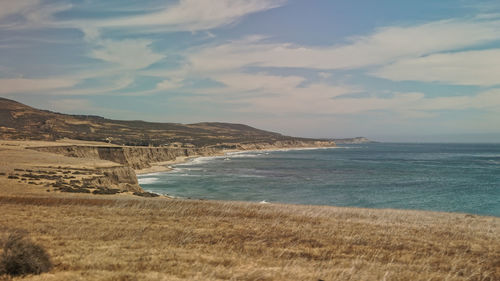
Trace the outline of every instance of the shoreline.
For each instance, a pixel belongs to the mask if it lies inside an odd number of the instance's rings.
[[[231,179],[226,184],[225,176],[220,169],[239,169],[240,165],[237,158],[243,158],[252,157],[256,162],[244,162],[245,167],[253,167],[258,162],[274,161],[270,158],[293,157],[310,157],[307,155],[322,155],[326,153],[337,154],[338,150],[332,150],[340,147],[322,147],[320,148],[264,149],[252,150],[229,150],[215,155],[184,158],[176,163],[188,163],[184,165],[175,166],[156,172],[138,174],[139,183],[145,191],[157,193],[172,198],[203,200],[212,200],[228,202],[239,201],[258,203],[266,202],[276,204],[292,204],[322,206],[346,206],[354,208],[410,210],[468,214],[472,215],[500,217],[494,209],[487,210],[476,203],[470,203],[462,207],[451,205],[414,203],[411,207],[405,205],[404,200],[389,204],[383,201],[374,199],[373,204],[354,204],[348,200],[345,202],[339,199],[334,194],[331,201],[328,196],[324,197],[320,194],[319,198],[327,198],[323,199],[306,200],[301,197],[287,197],[293,199],[288,200],[279,195],[264,192],[247,194],[235,187],[246,187],[246,179]],[[282,183],[279,181],[263,178],[258,170],[247,170],[237,178],[262,177],[256,181],[258,186],[271,185],[278,188]],[[203,177],[211,179],[206,189]],[[271,155],[263,155],[267,151],[278,152]],[[237,162],[223,161],[225,156]],[[184,183],[192,188],[183,188]],[[181,176],[192,176],[189,180]],[[283,151],[293,151],[289,153],[278,153]],[[294,154],[293,150],[303,151]],[[324,152],[319,149],[331,149]],[[239,174],[231,170],[230,174]],[[366,200],[370,201],[370,197],[365,196]],[[312,149],[316,152],[306,152]],[[233,191],[235,195],[228,195]],[[197,171],[187,172],[192,169]],[[277,188],[275,190],[285,190]],[[364,186],[364,183],[359,185]]]
[[[240,150],[224,150],[220,153],[217,153],[213,155],[205,156],[201,155],[193,156],[187,156],[177,157],[173,160],[151,163],[151,167],[143,169],[134,169],[137,176],[141,175],[142,176],[159,173],[172,171],[174,169],[171,165],[187,163],[192,160],[204,157],[220,157],[227,156],[233,154],[237,154],[257,152],[270,152],[277,151],[312,150],[327,149],[331,149],[340,148],[337,146],[330,147],[303,147],[281,148],[268,148],[262,149]]]

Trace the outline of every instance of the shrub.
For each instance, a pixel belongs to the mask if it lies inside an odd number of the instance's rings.
[[[120,190],[118,189],[104,188],[101,188],[97,189],[92,192],[93,194],[108,195],[116,194],[120,193]]]
[[[144,197],[159,197],[159,195],[155,193],[147,192],[134,192],[133,195]]]
[[[46,252],[42,247],[32,242],[32,240],[27,237],[27,233],[22,231],[17,231],[10,234],[4,243],[3,248],[3,252],[0,256],[0,276],[5,274],[13,276],[32,274],[40,274],[49,271],[52,266],[49,255]]]
[[[64,186],[59,188],[59,191],[63,192],[76,193],[90,193],[90,190],[83,188],[73,188],[68,186]]]

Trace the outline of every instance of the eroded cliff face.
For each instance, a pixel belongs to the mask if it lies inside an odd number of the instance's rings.
[[[217,146],[197,148],[178,148],[156,147],[131,147],[109,146],[83,146],[79,145],[61,146],[34,147],[30,148],[39,151],[61,154],[70,157],[86,158],[100,160],[106,160],[121,164],[134,169],[142,169],[151,167],[151,163],[170,161],[174,160],[178,157],[210,156],[223,153],[225,148],[240,150],[256,150],[269,149],[292,148],[319,147],[331,147],[336,145],[331,141],[297,141],[279,141],[272,143],[249,143],[243,144],[239,143],[235,144],[222,144]]]
[[[138,184],[137,178],[134,170],[129,167],[121,166],[113,167],[101,169],[102,175],[89,178],[83,180],[84,184],[92,187],[99,188],[115,188],[119,189],[123,191],[138,192],[143,192],[142,188]]]
[[[151,147],[119,147],[110,146],[108,147],[70,145],[72,146],[59,146],[37,147],[30,148],[38,151],[62,154],[69,157],[87,158],[91,159],[112,161],[134,169],[141,169],[151,167],[151,163],[175,160],[177,157],[184,156],[205,156],[214,155],[218,153],[222,153],[222,149],[209,147],[203,148],[173,148]]]
[[[309,141],[287,140],[285,141],[278,141],[271,143],[264,142],[250,143],[225,143],[210,147],[190,148],[150,147],[108,146],[74,145],[37,147],[30,147],[29,149],[45,152],[60,154],[70,157],[85,158],[99,160],[107,160],[120,164],[121,166],[96,169],[98,170],[97,175],[91,178],[85,179],[84,183],[88,186],[99,188],[116,188],[124,191],[139,192],[143,192],[142,188],[139,186],[134,169],[142,169],[151,167],[152,163],[168,161],[172,161],[179,157],[189,157],[219,155],[223,153],[224,149],[241,150],[253,150],[314,147],[331,147],[336,145],[331,141]]]

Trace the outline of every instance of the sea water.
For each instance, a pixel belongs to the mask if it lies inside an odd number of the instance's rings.
[[[487,215],[500,216],[500,144],[409,144],[376,143],[372,144],[345,145],[334,148],[321,149],[271,151],[254,151],[230,154],[220,157],[206,157],[196,158],[184,164],[175,165],[173,171],[139,176],[139,183],[146,190],[157,193],[186,198],[266,202],[380,208],[412,209],[469,213]]]

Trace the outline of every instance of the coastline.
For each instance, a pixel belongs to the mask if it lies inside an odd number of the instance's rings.
[[[443,173],[461,182],[472,182],[477,173],[473,170],[457,174],[456,166],[470,163],[485,168],[481,174],[490,173],[495,167],[495,161],[483,159],[486,152],[473,145],[469,149],[481,151],[478,155],[470,156],[470,162],[456,162],[454,154],[461,155],[471,153],[462,147],[447,147],[451,155],[445,160],[432,154],[440,146],[419,144],[402,146],[376,145],[337,147],[325,150],[297,148],[293,149],[301,151],[280,152],[284,149],[273,149],[272,153],[264,153],[270,150],[239,150],[225,151],[224,156],[193,158],[187,164],[173,165],[174,171],[138,176],[139,182],[146,191],[184,198],[211,200],[259,202],[265,201],[273,203],[316,205],[348,206],[366,208],[387,208],[421,210],[430,210],[438,212],[453,212],[500,217],[500,209],[495,207],[494,192],[486,190],[487,186],[494,184],[498,176],[493,174],[491,179],[480,182],[475,180],[478,188],[466,194],[456,195],[454,181],[445,186],[436,186],[435,181],[441,179]],[[443,163],[446,168],[438,170],[429,164]],[[424,174],[429,179],[423,183],[418,181]],[[415,166],[415,172],[406,172]],[[424,162],[418,160],[423,158],[428,160]],[[426,188],[423,192],[421,186]]]
[[[188,162],[190,158],[191,157],[176,157],[176,159],[174,160],[166,161],[151,163],[151,167],[142,169],[136,169],[134,170],[137,176],[138,175],[144,175],[161,172],[166,172],[174,169],[170,166],[173,165]]]
[[[222,151],[222,152],[207,156],[206,155],[188,156],[182,156],[178,157],[174,160],[150,163],[151,167],[142,169],[136,169],[134,170],[137,176],[146,176],[144,175],[159,173],[172,171],[173,169],[172,165],[181,164],[186,163],[195,159],[203,157],[218,157],[229,156],[232,154],[259,152],[287,151],[300,150],[309,150],[330,149],[334,149],[339,147],[333,146],[331,147],[302,147],[280,148],[272,148],[258,149],[242,150],[230,149]]]

